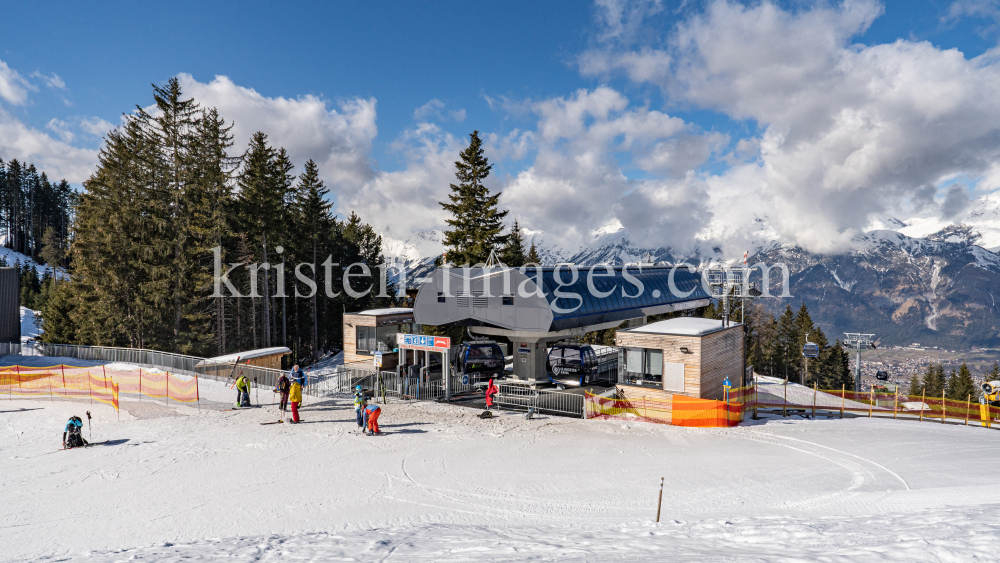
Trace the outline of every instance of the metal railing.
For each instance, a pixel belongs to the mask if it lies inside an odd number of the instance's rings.
[[[352,394],[357,384],[373,393],[377,399],[416,400],[441,400],[445,396],[443,380],[423,381],[388,371],[380,372],[373,367],[357,365],[339,366],[333,373],[311,376],[303,392],[310,396],[325,397],[341,394]],[[204,365],[205,358],[152,350],[95,346],[37,343],[35,348],[46,356],[58,356],[94,361],[119,362],[222,381],[232,380],[233,363]],[[584,417],[584,397],[579,394],[543,389],[535,389],[523,384],[498,382],[499,393],[495,398],[499,406],[519,410],[533,409],[538,412]],[[235,369],[235,376],[241,373],[258,387],[275,387],[284,370],[241,364]],[[462,383],[460,376],[452,376],[451,381],[452,395],[458,395],[482,391],[483,383],[479,382]],[[7,355],[20,353],[20,343],[0,343],[0,351]]]
[[[0,356],[15,355],[21,355],[21,344],[12,342],[0,342]]]

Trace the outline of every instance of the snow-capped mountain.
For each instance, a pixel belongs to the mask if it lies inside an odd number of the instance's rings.
[[[977,346],[1000,347],[1000,202],[985,197],[975,201],[961,223],[949,224],[930,219],[901,220],[890,216],[872,223],[875,228],[854,239],[851,248],[838,254],[816,254],[779,241],[764,217],[746,229],[749,248],[726,251],[707,239],[690,251],[679,254],[668,247],[650,248],[632,243],[628,230],[616,221],[593,231],[590,240],[581,247],[568,248],[541,232],[525,232],[525,247],[534,243],[543,264],[573,263],[578,265],[644,263],[677,263],[682,261],[698,266],[716,263],[737,263],[746,249],[750,253],[750,263],[786,263],[790,272],[790,298],[764,298],[763,303],[777,313],[787,305],[806,304],[815,322],[833,339],[841,337],[843,332],[872,332],[885,344],[919,343],[954,348]],[[441,231],[419,231],[403,241],[383,236],[385,256],[400,266],[395,277],[404,276],[409,287],[416,287],[433,268],[434,259],[443,251]],[[770,279],[774,296],[781,293],[776,275]]]

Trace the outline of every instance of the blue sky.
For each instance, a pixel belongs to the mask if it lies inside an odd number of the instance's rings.
[[[226,107],[235,89],[254,92],[274,106],[310,98],[347,121],[332,123],[313,148],[296,138],[295,121],[282,112],[258,125],[252,99],[225,116],[256,126],[288,120],[290,131],[268,133],[291,144],[302,158],[330,150],[353,154],[321,165],[341,209],[357,207],[400,236],[418,228],[440,228],[442,218],[433,205],[410,207],[385,203],[427,192],[430,205],[446,191],[446,166],[472,128],[494,136],[495,189],[511,190],[506,204],[533,231],[579,244],[594,227],[617,222],[652,235],[648,244],[673,245],[682,225],[745,221],[747,217],[725,217],[711,201],[725,181],[734,182],[740,166],[767,165],[768,132],[794,136],[812,126],[799,117],[776,114],[767,97],[792,103],[808,96],[809,67],[836,58],[822,73],[843,72],[843,60],[854,52],[879,57],[878,47],[898,46],[892,57],[943,58],[954,47],[965,65],[997,46],[998,7],[992,1],[785,2],[767,6],[755,1],[742,10],[716,2],[602,2],[418,2],[281,4],[257,2],[87,3],[3,3],[4,32],[0,39],[0,61],[20,80],[22,95],[0,99],[8,140],[0,127],[0,158],[26,157],[81,181],[87,160],[100,145],[100,126],[118,123],[122,113],[151,102],[150,85],[184,73],[196,91],[224,75],[233,87],[218,84],[210,100]],[[891,212],[929,213],[935,197],[918,191],[927,184],[944,188],[952,176],[980,178],[990,175],[993,152],[963,164],[939,165],[912,177],[889,174],[892,162],[849,188],[885,190],[891,204],[873,202],[864,219]],[[712,41],[729,42],[736,28],[761,37],[720,56],[733,58],[758,49],[747,70],[757,76],[790,67],[804,70],[802,91],[744,91],[745,100],[723,99],[698,87],[723,89],[744,83],[706,58]],[[537,211],[537,194],[586,199],[610,212],[568,211],[582,215],[575,223]],[[816,43],[815,62],[796,60],[796,46],[781,26],[805,30],[802,41],[828,31],[836,37],[830,45]],[[840,240],[861,228],[857,217],[823,223],[808,245],[825,238]],[[672,66],[647,76],[627,65],[649,53],[669,58]],[[663,114],[662,127],[638,140],[629,140],[629,128]],[[843,174],[822,164],[791,189],[809,190],[811,178]],[[774,196],[775,179],[747,178],[738,181],[758,182],[762,201]],[[772,218],[777,236],[792,237],[801,227]],[[833,101],[818,114],[840,115],[855,102]],[[680,37],[690,37],[701,21],[706,40],[679,47]],[[12,123],[34,131],[31,143],[11,131]],[[821,148],[835,133],[828,131],[806,140]],[[602,122],[616,120],[609,137],[598,136]],[[779,18],[777,32],[765,30],[768,13]],[[907,52],[926,41],[931,49],[922,55]],[[351,105],[360,100],[373,104],[368,112]],[[856,130],[858,151],[869,145]],[[653,205],[656,218],[636,212]],[[590,174],[573,175],[598,160]],[[814,213],[807,204],[794,212]],[[651,164],[660,155],[670,163]]]

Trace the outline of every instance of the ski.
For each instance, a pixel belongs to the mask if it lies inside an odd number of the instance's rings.
[[[259,423],[262,425],[269,425],[274,424],[281,423],[285,422],[282,420],[277,420],[279,421],[265,422]]]

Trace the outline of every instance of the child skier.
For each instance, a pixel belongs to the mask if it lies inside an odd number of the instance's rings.
[[[356,412],[357,424],[360,430],[364,428],[364,424],[362,411],[366,404],[366,397],[361,386],[357,385],[355,389],[354,398],[354,407]]]
[[[63,433],[63,448],[72,448],[85,446],[89,445],[87,441],[82,438],[82,421],[80,417],[73,415],[68,421]]]
[[[364,418],[365,426],[367,429],[366,434],[372,436],[381,433],[377,422],[381,412],[380,406],[373,404],[365,407],[364,410]]]

